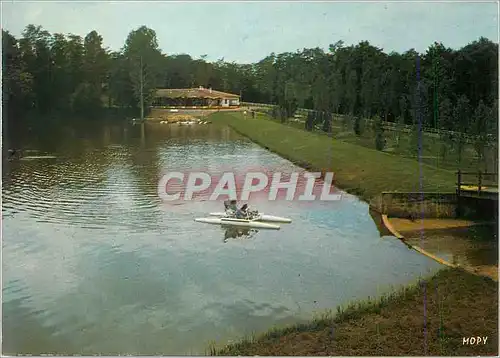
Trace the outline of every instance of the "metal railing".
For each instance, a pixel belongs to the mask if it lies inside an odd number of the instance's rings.
[[[457,195],[460,196],[462,192],[466,191],[468,192],[475,191],[479,196],[486,188],[495,188],[498,192],[498,173],[492,173],[477,171],[479,172],[464,172],[459,170],[456,172],[457,176]],[[472,181],[463,181],[464,176],[473,177],[476,179],[469,179]],[[462,186],[469,186],[473,189],[466,189]]]

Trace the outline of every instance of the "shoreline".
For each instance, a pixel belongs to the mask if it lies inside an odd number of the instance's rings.
[[[355,300],[345,310],[338,306],[336,315],[331,314],[319,319],[313,318],[310,323],[277,329],[218,348],[210,347],[210,355],[390,355],[498,355],[498,282],[491,278],[480,275],[465,268],[448,262],[406,241],[403,234],[398,231],[387,216],[381,220],[388,231],[409,247],[437,261],[446,266],[431,277],[419,280],[417,284],[407,286],[386,295],[377,300]],[[393,188],[387,188],[372,182],[383,180],[380,176],[396,173],[400,176],[403,170],[397,164],[402,163],[410,168],[418,166],[418,162],[408,163],[407,159],[365,148],[355,148],[348,144],[337,144],[340,150],[336,153],[348,168],[335,177],[341,181],[335,186],[369,204],[380,193],[387,190],[408,190],[412,183],[396,180],[383,183]],[[307,170],[326,172],[332,164],[315,157],[323,145],[334,146],[332,138],[326,137],[332,143],[320,143],[319,135],[284,126],[270,121],[256,130],[249,127],[248,119],[215,115],[214,121],[226,125],[258,145]],[[439,333],[435,338],[422,337],[422,322],[424,315],[422,303],[428,299],[437,306],[429,305],[428,310],[437,310],[438,324],[432,331]],[[462,337],[473,336],[468,330],[485,325],[489,327],[491,343],[480,348],[460,344]],[[427,180],[426,187],[434,185],[452,190],[454,177],[451,171],[435,168],[435,172]],[[359,164],[349,162],[349,155],[341,151],[351,149],[357,152],[360,161],[368,162],[374,157],[390,156],[385,167],[379,163],[376,168],[359,168]],[[290,142],[304,150],[309,149],[313,160],[304,160],[308,153],[300,154],[287,146],[286,133],[294,136]],[[426,294],[426,286],[440,292],[439,297],[447,297],[435,301]],[[371,177],[372,188],[363,179],[366,175],[365,170],[380,175]],[[344,331],[339,336],[328,337],[331,330]],[[449,319],[443,321],[442,305],[447,305],[446,313]],[[380,321],[384,322],[385,334],[381,333]],[[430,340],[428,350],[424,350],[426,338]],[[474,315],[467,309],[475,306]],[[352,185],[361,181],[364,186]],[[267,131],[276,136],[262,134]],[[408,336],[408,331],[415,333]],[[480,301],[485,304],[477,306]],[[383,172],[376,171],[384,168]]]
[[[330,171],[335,172],[335,186],[349,194],[357,196],[361,200],[369,204],[382,193],[392,190],[398,191],[419,189],[419,178],[410,178],[402,173],[402,168],[417,174],[419,170],[419,163],[413,159],[402,157],[353,144],[337,141],[328,136],[291,127],[270,120],[245,118],[239,112],[215,113],[211,115],[212,122],[229,126],[232,130],[256,144],[304,169],[324,173]],[[424,183],[424,190],[437,187],[445,191],[454,191],[456,178],[454,171],[434,167],[428,164],[423,164],[426,179]],[[373,170],[378,174],[381,165],[373,166],[378,161],[389,163],[398,162],[396,166],[387,166],[385,173],[386,177],[392,177],[398,180],[388,180],[372,174]],[[361,154],[358,158],[362,163],[355,165],[343,151],[352,151],[358,153],[348,153],[354,156]],[[319,156],[318,150],[324,150],[325,146],[339,156],[333,160],[331,152],[326,156]],[[252,122],[266,123],[265,128],[257,128],[251,125]],[[377,183],[372,187],[365,186],[367,179]],[[295,145],[295,150],[290,150],[290,145]],[[286,138],[285,134],[290,135],[290,139]],[[337,165],[336,170],[331,170]]]
[[[399,288],[376,299],[369,298],[351,301],[347,306],[337,306],[335,310],[325,312],[320,316],[313,317],[308,323],[279,328],[272,328],[266,332],[242,338],[239,342],[219,347],[211,345],[207,353],[213,356],[290,356],[294,355],[311,356],[353,356],[458,356],[498,355],[497,314],[498,301],[497,288],[494,282],[488,278],[476,276],[457,268],[445,268],[430,277],[420,278],[413,283]],[[490,341],[481,346],[469,346],[461,344],[463,337],[478,336],[478,329],[488,335]],[[479,299],[473,295],[465,295],[456,288],[467,287],[483,293]],[[457,310],[462,313],[464,320],[456,320]],[[484,320],[484,316],[490,316],[489,320]]]
[[[469,262],[451,262],[438,256],[442,250],[441,246],[448,248],[454,261],[455,254],[459,256],[470,250],[473,252],[475,248],[485,249],[484,242],[479,241],[465,240],[459,237],[454,237],[454,243],[452,248],[449,248],[450,240],[446,240],[446,234],[454,232],[458,233],[477,228],[493,227],[496,223],[488,222],[476,222],[464,220],[436,219],[426,219],[413,222],[411,220],[398,218],[386,218],[387,228],[391,232],[408,246],[433,260],[449,267],[460,268],[475,275],[488,277],[498,283],[498,261],[495,265],[491,264],[476,264]],[[493,251],[493,248],[486,246],[486,249]],[[439,240],[436,234],[442,234]],[[429,239],[425,238],[428,234],[432,237]]]

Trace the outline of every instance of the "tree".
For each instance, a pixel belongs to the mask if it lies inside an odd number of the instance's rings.
[[[331,133],[332,131],[332,113],[328,112],[324,112],[323,125],[322,130],[327,133]]]
[[[74,35],[68,35],[67,52],[67,61],[68,73],[69,93],[73,93],[77,88],[85,79],[84,66],[84,62],[83,58],[84,54],[83,40],[80,36]]]
[[[453,147],[453,136],[449,132],[453,127],[453,110],[451,101],[446,98],[439,103],[438,112],[438,127],[446,131],[444,132],[440,132],[441,146],[441,156],[445,159],[447,156],[449,149]]]
[[[488,126],[488,143],[491,148],[493,153],[493,157],[492,164],[493,167],[492,172],[498,172],[498,99],[495,99],[491,108],[490,109],[488,119],[489,117]]]
[[[362,113],[366,118],[370,118],[373,108],[376,104],[375,96],[377,96],[376,89],[378,85],[375,75],[376,68],[372,65],[370,66],[368,65],[363,73],[361,93],[362,106],[363,108]]]
[[[339,70],[334,70],[331,75],[330,83],[331,103],[331,110],[335,113],[339,113],[343,99],[343,89],[342,76]]]
[[[71,97],[71,106],[74,111],[79,114],[91,116],[95,114],[98,109],[102,107],[102,102],[98,92],[95,91],[95,86],[94,86],[88,82],[84,82],[79,85],[76,90]]]
[[[64,58],[61,71],[64,75],[63,83],[63,87],[66,92],[68,97],[64,99],[65,103],[69,103],[72,110],[83,115],[87,114],[92,115],[103,106],[102,96],[104,92],[104,88],[108,88],[108,95],[109,97],[108,69],[109,59],[107,53],[102,47],[102,37],[95,31],[91,31],[82,41],[81,37],[71,35],[68,41],[63,43],[62,36],[58,40],[60,48],[64,43],[65,54]]]
[[[134,96],[134,92],[128,69],[128,62],[125,56],[121,53],[115,52],[110,55],[110,65],[108,75],[108,82],[109,94],[114,105],[123,108],[134,108],[137,106],[137,102]]]
[[[423,57],[422,64],[424,71],[423,75],[428,85],[427,105],[430,110],[426,119],[426,126],[435,128],[439,128],[439,111],[440,103],[447,100],[453,100],[453,87],[455,79],[452,65],[453,57],[453,51],[445,47],[440,43],[436,42],[429,47],[426,53]]]
[[[314,113],[311,111],[310,110],[307,114],[307,116],[305,124],[305,129],[308,131],[312,131],[314,127]]]
[[[158,43],[155,31],[144,26],[142,26],[136,30],[131,31],[128,36],[123,49],[124,58],[126,59],[125,64],[129,72],[131,85],[136,103],[136,108],[138,107],[142,110],[150,105],[153,101],[155,90],[159,81],[160,66],[162,62],[163,57],[158,48]],[[140,116],[143,117],[142,111]]]
[[[52,84],[52,62],[50,46],[50,35],[47,31],[43,30],[41,26],[28,25],[24,31],[23,36],[19,43],[22,55],[21,59],[26,65],[26,70],[33,77],[32,86],[34,97],[34,107],[42,113],[46,113],[53,109],[54,95]]]
[[[396,146],[399,147],[400,145],[401,133],[403,133],[405,124],[406,124],[406,118],[408,107],[408,101],[405,95],[402,95],[399,100],[398,102],[399,106],[399,114],[396,120],[398,127],[396,135]]]
[[[353,130],[356,135],[359,136],[362,134],[361,117],[359,116],[354,116],[353,119],[354,121],[353,126]]]
[[[423,81],[418,81],[416,86],[414,86],[414,90],[412,98],[412,112],[413,122],[411,134],[410,145],[412,154],[418,157],[421,153],[423,137],[423,133],[424,121],[428,114],[427,100],[426,96],[427,92],[426,91],[427,87]]]
[[[383,122],[381,117],[377,115],[373,120],[373,131],[375,134],[375,148],[380,151],[382,151],[385,147],[385,142],[384,133]]]
[[[491,133],[487,140],[497,136],[497,125],[493,115],[484,116],[484,107],[494,108],[498,97],[498,45],[482,37],[459,49],[450,49],[439,43],[433,43],[422,55],[413,49],[400,53],[392,52],[388,54],[365,41],[346,47],[341,40],[330,46],[327,52],[317,47],[276,54],[272,53],[257,63],[240,64],[219,60],[211,63],[205,56],[195,59],[187,54],[166,55],[160,52],[155,31],[144,26],[130,32],[122,49],[110,54],[103,46],[102,37],[95,31],[89,32],[84,38],[71,34],[49,33],[40,26],[28,25],[19,40],[3,30],[3,83],[4,105],[7,110],[21,113],[27,110],[41,113],[98,108],[107,95],[109,106],[138,109],[150,105],[156,87],[179,88],[202,86],[239,94],[247,102],[262,102],[278,105],[282,110],[275,116],[285,121],[300,107],[343,115],[343,126],[351,125],[358,136],[362,133],[362,120],[376,114],[385,120],[414,125],[413,136],[414,151],[418,149],[422,128],[433,128],[464,132],[477,124],[476,116],[463,117],[459,125],[452,108],[467,99],[469,112],[480,116]],[[323,120],[313,119],[311,130],[320,120],[324,129],[328,129],[330,119]],[[450,141],[445,135],[442,141]]]
[[[67,40],[64,34],[57,33],[52,35],[51,44],[52,69],[51,90],[53,91],[54,101],[54,110],[67,110],[69,107],[69,97],[71,94],[71,90],[69,80],[69,71],[67,57],[68,59],[68,47]]]
[[[83,70],[86,81],[96,89],[100,94],[102,91],[102,86],[105,82],[108,64],[108,55],[102,45],[103,38],[95,31],[91,31],[84,39],[83,47],[84,51],[83,56]]]
[[[342,128],[344,131],[351,130],[353,125],[353,117],[350,115],[342,115]]]
[[[472,130],[472,134],[476,136],[474,143],[475,149],[479,158],[480,164],[485,165],[484,160],[485,155],[484,151],[485,147],[488,143],[488,127],[487,129],[488,122],[488,118],[491,114],[490,109],[486,106],[482,100],[480,100],[479,104],[474,113],[474,124]]]
[[[357,76],[356,71],[352,70],[349,73],[346,84],[346,99],[348,111],[349,114],[354,115],[356,114],[357,102]]]
[[[454,109],[454,114],[455,120],[457,124],[457,128],[459,132],[457,140],[458,165],[461,165],[463,157],[463,153],[465,142],[465,138],[467,130],[469,126],[469,121],[471,117],[471,112],[470,101],[465,95],[461,95],[458,100],[456,105]]]
[[[6,31],[2,30],[2,100],[4,119],[10,120],[14,118],[22,112],[33,107],[35,99],[33,91],[33,87],[34,79],[31,73],[28,72],[20,50],[18,42],[11,34]]]

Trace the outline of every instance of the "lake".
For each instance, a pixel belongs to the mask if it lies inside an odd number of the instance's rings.
[[[366,204],[347,194],[335,202],[313,202],[303,206],[292,201],[258,202],[259,211],[291,218],[292,224],[283,224],[280,231],[262,230],[246,234],[192,221],[212,211],[222,211],[221,202],[197,201],[177,205],[161,202],[156,189],[162,172],[173,169],[266,167],[270,170],[293,169],[293,164],[239,136],[228,128],[215,125],[182,126],[155,124],[71,122],[66,125],[36,133],[32,130],[18,135],[13,142],[24,150],[23,157],[4,164],[2,200],[3,228],[3,348],[5,354],[93,354],[176,355],[205,353],[210,341],[225,344],[252,333],[309,319],[316,313],[356,299],[378,296],[396,286],[411,282],[440,268],[438,264],[412,250],[393,237],[380,237]]]

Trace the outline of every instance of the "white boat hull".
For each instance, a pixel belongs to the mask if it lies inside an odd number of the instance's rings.
[[[197,222],[212,224],[223,225],[246,227],[264,229],[272,229],[279,230],[280,226],[278,225],[266,223],[258,221],[241,219],[231,218],[217,218],[214,217],[210,218],[198,218],[194,220]]]
[[[267,222],[286,223],[291,223],[292,221],[291,219],[277,216],[267,215],[262,214],[258,213],[259,217],[255,219],[257,220],[256,221],[263,222]],[[223,218],[228,217],[228,215],[224,212],[213,212],[208,215]]]

